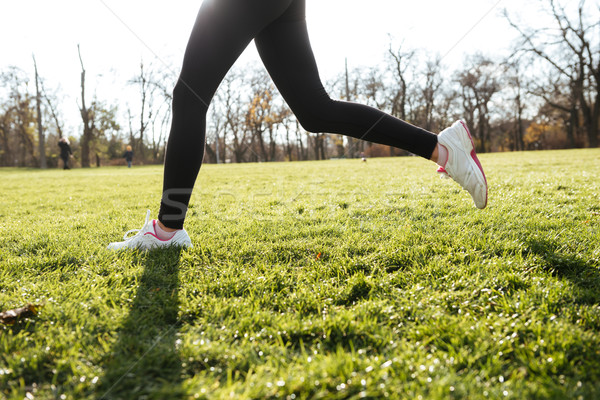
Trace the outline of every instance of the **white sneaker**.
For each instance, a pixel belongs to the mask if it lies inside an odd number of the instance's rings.
[[[174,246],[179,247],[193,247],[189,236],[184,229],[178,230],[172,238],[168,240],[160,240],[156,234],[155,226],[157,222],[156,220],[150,220],[151,211],[148,210],[143,228],[131,230],[125,233],[123,242],[114,242],[109,244],[107,249],[111,250],[132,249],[149,250],[154,248]],[[135,236],[126,237],[133,232],[137,232]]]
[[[440,167],[438,171],[442,176],[446,174],[452,178],[470,193],[477,208],[482,209],[486,207],[488,196],[488,187],[486,178],[482,167],[476,155],[473,140],[465,122],[458,120],[452,126],[442,131],[438,136],[438,142],[447,148],[448,152],[448,160],[445,166]]]

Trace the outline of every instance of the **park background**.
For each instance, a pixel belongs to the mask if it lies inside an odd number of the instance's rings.
[[[446,4],[431,0],[412,5],[386,0],[370,2],[331,0],[307,3],[307,18],[311,39],[324,84],[333,98],[365,103],[437,133],[460,117],[470,125],[479,152],[490,152],[590,147],[598,146],[600,63],[599,6],[597,1],[511,0],[478,1],[466,0]],[[63,136],[71,140],[75,166],[122,165],[125,146],[133,146],[136,164],[161,164],[170,123],[171,95],[199,3],[185,0],[166,6],[160,2],[64,1],[50,3],[39,1],[2,4],[3,14],[12,16],[0,28],[3,39],[0,50],[0,166],[59,167],[58,139]],[[209,110],[205,163],[312,160],[356,157],[363,152],[369,157],[403,155],[407,153],[325,132],[309,133],[299,125],[261,65],[253,45],[249,46],[223,82]]]

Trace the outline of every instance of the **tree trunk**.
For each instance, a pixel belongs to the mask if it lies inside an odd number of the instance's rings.
[[[82,70],[81,75],[81,97],[82,103],[80,111],[84,127],[81,143],[81,166],[85,168],[90,167],[90,143],[92,140],[93,132],[90,121],[90,110],[86,107],[85,100],[85,71],[81,55],[80,49],[78,44],[78,52]]]
[[[517,114],[517,119],[516,124],[517,124],[515,132],[516,135],[515,140],[515,150],[520,151],[524,151],[524,143],[523,139],[524,135],[523,122],[523,107],[521,97],[520,88],[516,98]]]
[[[268,154],[265,146],[262,128],[261,129],[261,130],[256,129],[255,133],[255,137],[259,140],[259,146],[262,160],[260,161],[268,161]]]
[[[208,162],[212,162],[213,160],[216,164],[217,163],[218,157],[216,151],[208,144],[210,143],[206,143],[205,148],[205,153],[208,157],[207,163]]]
[[[10,148],[9,141],[8,123],[6,121],[8,120],[8,116],[9,110],[3,117],[3,119],[0,123],[0,131],[1,145],[0,152],[0,156],[1,166],[10,166],[10,159],[12,152]]]
[[[347,148],[346,153],[349,158],[355,158],[356,152],[355,145],[356,139],[350,136],[347,136]],[[351,97],[350,93],[349,78],[347,58],[345,60],[345,98],[346,101],[350,101],[350,97]]]
[[[269,160],[267,161],[275,161],[276,157],[276,147],[277,145],[274,136],[274,131],[273,126],[274,125],[270,124],[268,129],[269,131],[269,141],[270,139],[269,148]]]
[[[598,133],[598,129],[600,124],[600,90],[597,90],[595,98],[594,111],[593,110],[591,130],[588,131],[590,143],[590,147],[598,147],[599,143]]]
[[[45,137],[43,129],[42,121],[41,102],[41,97],[37,64],[34,55],[33,58],[35,74],[36,94],[36,108],[37,116],[38,138],[39,160],[39,165],[41,169],[47,169],[47,163],[45,149]]]
[[[301,129],[298,121],[297,119],[295,123],[296,125],[296,130],[295,130],[297,142],[297,153],[298,153],[297,157],[299,161],[303,161],[307,159],[308,158],[305,152],[305,151],[301,135]]]
[[[593,148],[598,147],[598,123],[599,125],[598,116],[600,95],[596,95],[596,102],[592,107],[586,103],[584,95],[580,95],[580,101],[587,137],[589,147]]]

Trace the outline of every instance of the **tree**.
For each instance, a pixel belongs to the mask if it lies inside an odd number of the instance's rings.
[[[278,94],[272,84],[269,77],[263,69],[257,69],[252,77],[251,84],[251,96],[245,119],[245,124],[251,135],[252,142],[258,144],[258,148],[254,155],[259,154],[260,160],[265,161],[271,161],[275,160],[277,147],[276,138],[277,125],[282,121],[282,115],[276,108],[276,98]]]
[[[568,110],[571,126],[581,118],[586,134],[588,145],[592,147],[598,147],[598,128],[600,120],[600,38],[596,31],[600,25],[600,9],[586,6],[586,0],[580,0],[576,10],[568,10],[555,0],[543,0],[549,5],[550,15],[555,27],[532,28],[519,26],[505,11],[505,15],[512,27],[520,34],[521,42],[517,45],[519,49],[516,53],[525,53],[540,61],[542,66],[547,69],[546,74],[555,76],[554,87],[562,86],[570,92],[566,103],[548,101],[548,103],[559,109]],[[548,91],[542,90],[537,94],[547,100],[551,100]]]
[[[476,54],[470,61],[470,65],[464,70],[458,73],[457,80],[462,90],[463,106],[465,118],[468,126],[473,127],[471,132],[476,140],[476,147],[479,152],[490,151],[490,122],[491,114],[489,108],[492,97],[500,90],[497,65],[494,62],[480,54]]]
[[[582,146],[580,138],[580,116],[578,102],[570,84],[554,71],[549,71],[545,80],[540,79],[532,87],[531,92],[543,100],[544,102],[539,112],[545,116],[559,117],[565,127],[568,140],[568,146],[572,148]]]
[[[100,162],[102,155],[107,153],[111,141],[112,141],[119,136],[120,126],[117,120],[117,112],[118,110],[116,105],[110,106],[110,107],[94,98],[89,108],[91,123],[93,129],[92,136],[93,140],[90,143],[90,150],[95,156],[96,162],[96,166],[100,168]]]
[[[295,118],[295,131],[297,142],[296,146],[297,148],[297,156],[298,160],[308,160],[308,145],[304,147],[303,134],[308,138],[308,132],[304,131],[301,126],[298,120]]]
[[[408,94],[409,86],[407,82],[407,74],[409,73],[409,69],[413,67],[413,58],[415,55],[415,50],[403,51],[401,46],[396,50],[392,49],[392,45],[390,44],[388,52],[391,62],[391,70],[393,73],[395,88],[395,93],[392,102],[391,114],[403,120],[407,120],[407,112]]]
[[[387,67],[390,74],[389,94],[391,103],[390,108],[390,114],[395,117],[405,121],[409,121],[410,105],[413,100],[411,96],[412,91],[411,78],[415,73],[416,51],[412,49],[405,50],[402,43],[398,48],[394,48],[391,40],[387,50]],[[390,155],[395,154],[397,151],[390,147]]]
[[[379,67],[373,67],[367,69],[360,80],[361,84],[359,89],[362,96],[362,102],[365,104],[384,111],[390,103],[387,89],[383,77],[383,73]],[[361,146],[360,151],[370,153],[373,143],[364,141],[361,140]],[[390,155],[393,155],[393,149],[390,147]],[[363,147],[366,143],[367,150]]]
[[[37,127],[38,131],[38,141],[39,163],[39,167],[42,169],[46,169],[47,165],[45,147],[45,137],[43,124],[42,119],[42,94],[40,89],[40,85],[41,85],[36,62],[34,55],[33,59],[35,74],[36,98]]]
[[[85,87],[86,72],[84,66],[79,45],[78,46],[78,52],[82,71],[81,74],[81,100],[80,113],[83,123],[83,134],[81,140],[81,167],[90,167],[90,145],[93,140],[94,124],[92,111],[86,106]]]
[[[61,138],[64,136],[63,129],[63,123],[59,114],[59,112],[56,106],[58,102],[57,94],[53,93],[52,95],[48,94],[42,85],[42,94],[51,116],[54,123],[56,129],[56,133],[59,138]]]
[[[526,107],[525,96],[526,86],[525,79],[521,71],[520,64],[516,61],[507,65],[505,84],[505,90],[509,91],[510,117],[513,122],[509,137],[510,149],[512,150],[521,151],[525,149],[524,136],[524,112]]]
[[[226,147],[224,141],[221,140],[225,138],[218,135],[222,130],[222,126],[223,120],[212,102],[212,107],[209,108],[210,118],[207,119],[207,127],[205,153],[208,157],[208,161],[206,160],[203,162],[214,162],[218,164],[226,159],[225,154]],[[212,138],[214,141],[214,150],[209,142]]]
[[[0,166],[7,166],[12,165],[12,161],[13,155],[11,145],[11,127],[12,121],[11,110],[9,109],[0,113]]]
[[[130,128],[130,142],[135,152],[141,159],[145,159],[145,144],[147,140],[146,133],[154,118],[154,105],[155,93],[160,87],[153,83],[154,79],[152,67],[145,69],[143,59],[140,63],[140,71],[138,75],[130,80],[129,84],[138,86],[140,96],[139,113],[137,116],[139,120],[138,128],[136,132],[131,125],[131,121],[133,117],[129,110]],[[135,134],[137,131],[137,138]]]
[[[28,91],[28,79],[23,71],[15,67],[11,67],[8,71],[0,75],[0,81],[2,85],[7,91],[9,96],[9,100],[5,105],[5,110],[1,119],[0,134],[2,135],[0,153],[2,153],[3,165],[30,166],[38,164],[35,154],[35,128],[36,124],[35,111],[33,104],[33,98]]]
[[[264,134],[267,128],[266,126],[269,122],[269,113],[271,105],[271,101],[272,97],[269,89],[261,88],[257,88],[254,93],[250,101],[250,105],[246,113],[245,124],[251,134],[253,143],[258,142],[258,150],[260,153],[260,160],[265,161],[269,161],[269,156],[265,144]]]
[[[345,69],[343,75],[338,76],[335,80],[328,82],[328,92],[334,93],[341,99],[345,101],[358,101],[360,96],[361,89],[360,85],[361,79],[361,74],[359,69],[349,70],[347,60],[345,60]],[[334,138],[334,144],[342,146],[345,139],[347,148],[338,148],[337,155],[339,157],[345,156],[349,158],[356,158],[359,153],[363,151],[364,147],[365,141],[348,136],[338,135]],[[311,133],[306,132],[307,138],[307,148],[312,143],[320,146],[322,142],[319,137],[319,134],[315,134],[315,139]],[[319,151],[315,154],[320,155],[325,152],[319,147]]]
[[[421,103],[422,127],[429,131],[433,131],[435,127],[434,119],[434,115],[436,100],[443,82],[441,74],[441,60],[439,57],[429,60],[425,64],[425,69],[423,73],[424,81],[420,91]]]
[[[291,111],[287,105],[284,101],[279,101],[274,109],[275,115],[275,119],[285,132],[285,141],[283,144],[285,154],[285,158],[289,161],[293,161],[293,145],[290,134],[291,130],[291,126],[293,122],[293,115]],[[282,100],[281,96],[278,98]]]
[[[151,121],[151,137],[149,138],[145,135],[147,143],[150,147],[152,151],[152,158],[154,162],[161,160],[161,152],[165,150],[167,137],[171,123],[172,105],[172,91],[176,84],[177,76],[173,74],[170,67],[165,69],[152,69],[148,83],[151,88],[150,93],[152,94],[153,112],[154,116]]]
[[[211,105],[213,109],[213,118],[221,118],[224,120],[215,125],[220,125],[224,144],[229,136],[233,138],[230,142],[230,146],[233,153],[234,160],[239,163],[244,162],[246,153],[249,148],[248,141],[248,131],[244,125],[244,119],[246,112],[244,109],[244,103],[241,99],[241,92],[239,86],[243,86],[245,79],[245,75],[235,67],[226,75]]]

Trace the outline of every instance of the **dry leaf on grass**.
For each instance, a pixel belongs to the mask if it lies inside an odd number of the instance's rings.
[[[25,318],[30,317],[36,315],[40,307],[42,306],[38,305],[29,304],[23,307],[5,311],[0,313],[0,323],[12,325],[16,322],[21,318]]]

